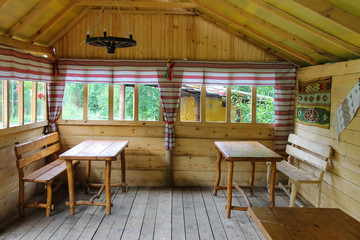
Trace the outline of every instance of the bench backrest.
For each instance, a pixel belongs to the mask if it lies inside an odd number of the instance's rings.
[[[326,171],[329,165],[329,161],[333,150],[331,146],[310,140],[299,136],[294,134],[290,134],[288,140],[291,145],[287,145],[286,149],[286,153],[290,156],[303,161],[307,163],[324,171]]]
[[[17,165],[18,169],[22,169],[24,167],[45,157],[55,154],[59,151],[61,147],[59,141],[59,136],[57,132],[52,133],[27,142],[15,145],[14,150],[15,148],[15,152],[17,159]],[[28,154],[24,157],[23,155],[33,151],[35,152]]]

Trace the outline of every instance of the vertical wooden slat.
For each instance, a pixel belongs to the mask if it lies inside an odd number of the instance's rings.
[[[114,114],[113,116],[114,110],[114,86],[113,84],[109,84],[109,119],[111,122],[114,118]]]
[[[252,86],[252,106],[251,110],[252,114],[251,115],[251,121],[252,123],[256,123],[256,111],[257,95],[257,88],[254,86]]]
[[[226,123],[230,123],[231,121],[231,86],[227,86],[226,91],[227,89],[226,100]]]

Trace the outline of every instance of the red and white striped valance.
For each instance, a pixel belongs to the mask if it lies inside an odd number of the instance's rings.
[[[34,81],[51,82],[52,76],[52,63],[50,59],[44,58],[27,53],[23,52],[20,50],[16,50],[12,48],[4,46],[0,46],[0,79],[11,80],[30,81]]]

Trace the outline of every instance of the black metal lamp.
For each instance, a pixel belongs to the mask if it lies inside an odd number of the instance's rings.
[[[93,46],[102,47],[106,47],[107,49],[107,53],[110,54],[115,54],[115,49],[118,48],[122,48],[133,47],[137,44],[135,40],[134,39],[133,41],[131,29],[128,33],[126,27],[126,26],[118,4],[118,0],[115,0],[120,17],[121,15],[121,20],[123,24],[124,28],[126,32],[126,37],[121,37],[107,36],[107,33],[106,26],[104,26],[103,35],[102,37],[90,37],[90,29],[87,30],[86,44]],[[105,0],[103,0],[103,5],[100,11],[100,12],[95,28],[94,32],[96,32],[100,19],[101,19],[104,12],[105,7],[104,6]],[[111,4],[111,0],[109,2],[109,28],[110,30],[111,19],[110,12]]]

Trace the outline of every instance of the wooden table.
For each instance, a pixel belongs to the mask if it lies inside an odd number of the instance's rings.
[[[237,210],[246,211],[247,207],[232,206],[232,188],[235,188],[241,192],[250,207],[251,205],[245,193],[242,189],[245,188],[249,188],[252,195],[253,191],[253,187],[255,168],[255,162],[271,162],[270,192],[270,206],[275,206],[274,188],[275,186],[276,162],[279,162],[283,160],[282,156],[274,152],[258,142],[254,141],[219,141],[214,143],[218,151],[217,160],[217,175],[214,190],[214,195],[217,195],[217,189],[227,189],[227,217],[230,218],[231,209]],[[249,185],[239,186],[233,182],[233,166],[236,161],[246,162],[246,161],[251,163],[251,168],[250,172]],[[219,186],[221,175],[221,160],[224,159],[228,162],[228,181],[227,186]]]
[[[129,145],[127,140],[86,140],[65,152],[58,157],[66,161],[68,178],[69,194],[69,202],[65,204],[70,206],[70,215],[75,214],[75,205],[84,205],[105,206],[107,215],[111,214],[111,179],[110,181],[111,173],[111,162],[117,160],[120,155],[121,161],[121,182],[123,193],[125,190],[126,183],[125,180],[125,159],[124,148]],[[74,177],[72,165],[72,160],[100,161],[105,161],[105,184],[106,202],[93,202],[94,197],[99,196],[104,187],[102,186],[98,194],[91,198],[90,201],[75,201],[74,194]],[[87,165],[88,167],[91,165]]]
[[[333,208],[307,208],[271,207],[248,207],[248,213],[255,221],[267,239],[282,240],[286,240],[290,239],[294,240],[301,239],[312,240],[319,239],[328,240],[332,239],[341,240],[360,240],[360,223],[356,220],[339,209]]]

